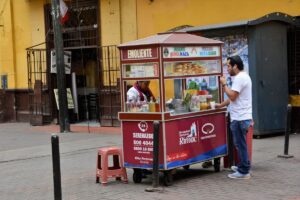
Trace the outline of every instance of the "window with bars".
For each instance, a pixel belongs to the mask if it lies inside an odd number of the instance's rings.
[[[69,49],[81,47],[88,48],[95,47],[99,45],[99,38],[98,11],[99,9],[98,0],[76,0],[72,1],[67,1],[66,3],[68,7],[69,19],[64,23],[63,28],[63,39],[64,47]],[[49,3],[46,7],[46,11],[47,15],[46,20],[47,27],[49,28],[48,38],[48,43],[51,43],[50,48],[54,47],[53,43],[54,39],[53,26],[51,15],[51,6]]]

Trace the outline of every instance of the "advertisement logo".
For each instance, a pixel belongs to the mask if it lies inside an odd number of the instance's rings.
[[[143,121],[142,121],[138,124],[138,129],[139,127],[140,131],[145,132],[148,130],[148,126],[147,122]]]
[[[201,129],[203,134],[205,134],[205,135],[213,133],[213,132],[215,128],[213,124],[211,123],[205,123],[202,127]]]
[[[190,127],[190,129],[181,131],[179,131],[179,145],[183,145],[192,143],[196,143],[197,141],[197,129],[196,122],[193,122]]]
[[[169,52],[168,48],[164,48],[163,52],[164,56],[164,57],[168,57],[169,56]]]
[[[203,124],[201,128],[201,131],[202,133],[204,135],[199,138],[202,140],[214,138],[216,137],[216,133],[214,133],[215,127],[212,123],[206,123],[204,124]]]
[[[196,137],[197,131],[195,122],[193,123],[192,124],[190,128],[190,134],[186,137]]]

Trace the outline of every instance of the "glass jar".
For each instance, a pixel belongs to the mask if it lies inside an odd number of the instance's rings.
[[[210,104],[210,103],[213,99],[212,95],[208,95],[206,96],[208,108],[206,109],[211,109]]]
[[[200,110],[207,110],[208,109],[208,105],[207,101],[203,101],[201,102],[200,103]]]

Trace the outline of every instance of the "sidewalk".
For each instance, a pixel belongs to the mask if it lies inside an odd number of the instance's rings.
[[[213,169],[203,169],[200,164],[192,165],[189,171],[178,169],[174,177],[174,185],[169,187],[163,187],[163,191],[159,193],[149,193],[144,191],[151,186],[151,178],[143,179],[142,184],[134,184],[132,180],[132,170],[128,169],[129,184],[125,184],[111,179],[106,187],[95,183],[95,172],[97,148],[102,146],[121,145],[122,140],[119,128],[99,128],[92,133],[77,127],[70,133],[59,133],[60,138],[62,193],[64,199],[74,200],[79,199],[95,200],[100,199],[112,200],[135,199],[151,200],[156,199],[203,199],[207,200],[224,199],[230,200],[234,199],[265,200],[271,199],[280,200],[300,200],[300,134],[290,134],[290,147],[289,152],[296,157],[289,159],[278,158],[277,155],[283,153],[284,137],[280,136],[253,140],[253,157],[252,178],[248,180],[234,180],[227,178],[228,171],[223,169],[218,173],[213,172]],[[52,132],[59,129],[55,126],[33,127],[25,123],[12,123],[10,124],[0,124],[0,199],[6,200],[31,199],[29,200],[53,199],[53,181],[50,137]]]

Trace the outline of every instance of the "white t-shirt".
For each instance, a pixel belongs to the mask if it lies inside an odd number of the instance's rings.
[[[243,71],[241,71],[235,76],[234,77],[232,83],[233,83],[231,89],[239,93],[238,97],[234,101],[230,101],[230,114],[231,120],[238,120],[236,121],[247,120],[252,119],[252,83],[251,79],[247,73]]]
[[[139,93],[139,92],[136,88],[132,87],[127,91],[127,97],[129,101],[138,101]],[[144,97],[144,99],[148,100],[147,99],[146,95],[145,95],[142,93]]]

